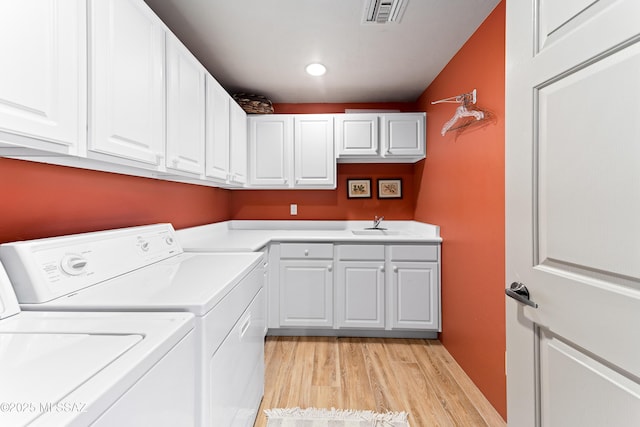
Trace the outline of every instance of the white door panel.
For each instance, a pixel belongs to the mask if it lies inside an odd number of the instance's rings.
[[[180,41],[172,34],[167,34],[166,44],[167,66],[167,153],[166,166],[171,169],[198,174],[204,173],[205,127],[205,69]]]
[[[316,187],[335,188],[336,161],[335,160],[333,118],[326,115],[302,115],[294,119],[294,174],[296,187]]]
[[[229,178],[230,142],[230,113],[229,111],[231,99],[224,89],[211,75],[207,74],[206,79],[206,107],[206,176],[224,181]]]
[[[385,297],[384,274],[384,261],[339,261],[338,266],[336,290],[338,294],[336,299],[338,327],[347,327],[381,328],[385,328]]]
[[[634,94],[640,94],[640,45],[634,45],[539,89],[539,114],[538,148],[539,154],[538,185],[540,255],[539,262],[550,260],[601,271],[610,274],[627,276],[640,279],[640,221],[635,220],[640,216],[640,144],[634,142],[640,140],[640,120],[630,120],[640,116],[640,103],[633,101]],[[626,99],[631,102],[621,112],[619,108],[606,108]],[[626,249],[622,252],[617,250],[621,245]]]
[[[230,174],[229,181],[234,184],[241,186],[247,183],[247,114],[235,101],[229,100],[230,127],[230,160],[229,164],[230,170]]]
[[[4,60],[0,72],[0,131],[45,140],[50,144],[34,142],[33,147],[74,155],[81,154],[78,148],[86,143],[86,7],[83,1],[68,0],[63,2],[43,1],[6,1],[0,3],[0,55]]]
[[[640,385],[595,359],[588,353],[561,340],[556,336],[545,330],[540,330],[540,370],[550,374],[542,377],[541,394],[544,398],[541,403],[543,417],[541,425],[556,426],[623,426],[640,425]],[[597,407],[597,411],[584,410],[591,407]]]
[[[251,186],[268,186],[289,187],[291,170],[293,161],[291,152],[293,143],[293,116],[287,115],[275,115],[271,116],[259,116],[251,117],[249,121],[249,182]]]
[[[563,426],[638,425],[640,410],[640,302],[640,154],[640,103],[636,100],[640,89],[640,2],[632,0],[551,2],[551,0],[509,1],[507,5],[506,239],[506,282],[524,282],[537,309],[507,299],[507,373],[508,423],[517,426]]]
[[[94,0],[90,4],[90,38],[91,42],[90,57],[90,87],[91,137],[89,141],[89,151],[141,162],[155,166],[164,163],[165,125],[164,26],[143,1]]]

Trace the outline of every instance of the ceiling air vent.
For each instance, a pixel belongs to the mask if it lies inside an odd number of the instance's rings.
[[[390,22],[399,22],[402,17],[404,11],[409,0],[365,0],[365,10],[364,23],[383,24]]]

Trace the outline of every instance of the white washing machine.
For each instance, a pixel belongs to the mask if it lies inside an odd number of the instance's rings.
[[[261,253],[184,253],[177,240],[171,223],[4,244],[0,246],[0,256],[12,281],[22,310],[73,311],[138,311],[142,312],[161,311],[191,312],[195,315],[196,352],[192,363],[196,369],[196,425],[221,427],[253,425],[264,390],[264,340],[265,318],[263,289],[264,271]]]
[[[192,425],[194,421],[194,386],[192,360],[194,356],[194,316],[186,313],[106,313],[21,312],[5,271],[0,263],[0,425],[4,427],[15,426],[139,426],[144,425],[163,426]]]

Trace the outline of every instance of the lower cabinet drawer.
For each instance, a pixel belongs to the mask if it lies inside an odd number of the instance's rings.
[[[280,258],[305,258],[328,259],[333,259],[333,244],[329,243],[328,244],[318,243],[282,243],[280,246]]]
[[[384,252],[384,245],[364,245],[337,245],[338,260],[384,260],[385,253]]]
[[[438,261],[438,245],[391,245],[389,248],[391,261]]]

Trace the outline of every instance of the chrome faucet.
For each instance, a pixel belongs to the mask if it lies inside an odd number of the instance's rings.
[[[384,229],[380,227],[380,223],[384,220],[384,216],[381,217],[375,216],[373,222],[373,229]]]

